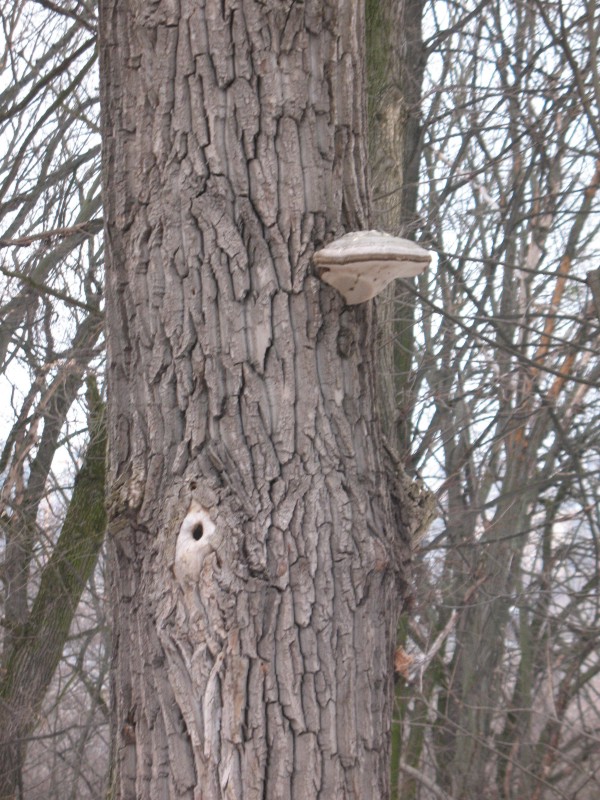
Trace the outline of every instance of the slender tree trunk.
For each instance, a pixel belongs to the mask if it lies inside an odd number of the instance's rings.
[[[42,572],[37,593],[26,621],[12,632],[10,646],[0,671],[0,800],[15,800],[22,797],[22,774],[28,738],[36,726],[39,712],[61,657],[73,618],[83,591],[93,572],[104,537],[106,518],[104,498],[106,434],[103,406],[94,379],[88,380],[88,400],[90,415],[90,441],[83,464],[77,476],[61,533],[50,559]]]
[[[424,0],[366,0],[369,116],[369,152],[373,198],[373,220],[376,227],[394,234],[414,239],[417,227],[417,207],[421,150],[421,94],[426,57],[422,34]],[[408,457],[410,442],[410,418],[415,399],[410,374],[414,358],[414,296],[403,284],[394,282],[388,289],[381,304],[380,378],[381,382],[380,401],[384,432],[390,442]]]
[[[373,199],[372,217],[375,227],[399,235],[414,237],[421,147],[420,116],[422,82],[426,57],[422,37],[423,0],[366,0],[366,17],[369,153]],[[401,450],[406,463],[409,459],[411,410],[416,398],[409,376],[414,360],[414,297],[406,287],[395,283],[388,287],[379,306],[378,380],[378,401],[384,433],[391,447]],[[418,723],[411,732],[411,742],[402,756],[402,726],[401,717],[406,700],[405,685],[401,678],[397,683],[392,735],[391,794],[394,800],[405,790],[413,797],[417,789],[414,776],[402,781],[398,763],[404,755],[418,766],[425,728]],[[400,620],[398,644],[405,645],[407,626]],[[433,513],[433,496],[428,502]]]
[[[102,0],[100,33],[107,244],[107,333],[109,352],[109,493],[111,588],[114,611],[115,798],[378,798],[387,797],[393,654],[404,556],[402,523],[410,527],[410,511],[393,507],[374,404],[373,305],[350,307],[311,273],[312,252],[335,236],[368,225],[366,174],[362,4],[349,0],[191,2]]]

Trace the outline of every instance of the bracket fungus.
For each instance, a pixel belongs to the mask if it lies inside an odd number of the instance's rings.
[[[334,241],[314,254],[313,260],[318,277],[339,291],[348,305],[355,305],[366,301],[377,295],[394,279],[414,276],[425,270],[431,260],[431,254],[412,241],[379,231],[372,230],[349,233]]]

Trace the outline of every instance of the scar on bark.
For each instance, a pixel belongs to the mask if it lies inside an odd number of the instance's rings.
[[[189,510],[182,522],[177,537],[174,566],[174,573],[179,582],[191,581],[195,582],[199,580],[204,561],[209,554],[216,551],[219,547],[220,539],[216,526],[208,510],[195,501],[191,502]]]

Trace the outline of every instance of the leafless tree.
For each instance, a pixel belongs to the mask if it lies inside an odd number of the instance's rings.
[[[0,665],[0,797],[34,796],[39,770],[24,777],[23,768],[27,741],[49,741],[50,707],[57,702],[56,692],[43,701],[54,677],[54,689],[64,697],[64,680],[72,688],[75,678],[66,661],[56,674],[70,630],[72,639],[64,656],[83,646],[90,633],[70,627],[78,602],[94,566],[102,541],[105,514],[103,505],[104,437],[103,407],[94,374],[102,359],[101,214],[95,61],[94,6],[81,3],[20,2],[4,4],[0,15],[2,25],[0,113],[0,317],[0,397],[2,424],[0,463],[0,522],[2,537],[2,629]],[[88,623],[89,630],[97,627],[97,619]]]

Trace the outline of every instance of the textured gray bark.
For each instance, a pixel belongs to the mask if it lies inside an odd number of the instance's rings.
[[[346,308],[337,293],[313,277],[310,260],[313,252],[334,237],[369,224],[364,145],[363,5],[350,0],[191,2],[102,0],[100,34],[107,241],[107,333],[109,352],[109,522],[114,612],[115,798],[378,798],[387,797],[393,654],[405,548],[401,528],[411,526],[410,512],[392,504],[392,476],[384,461],[374,401],[373,305]]]

